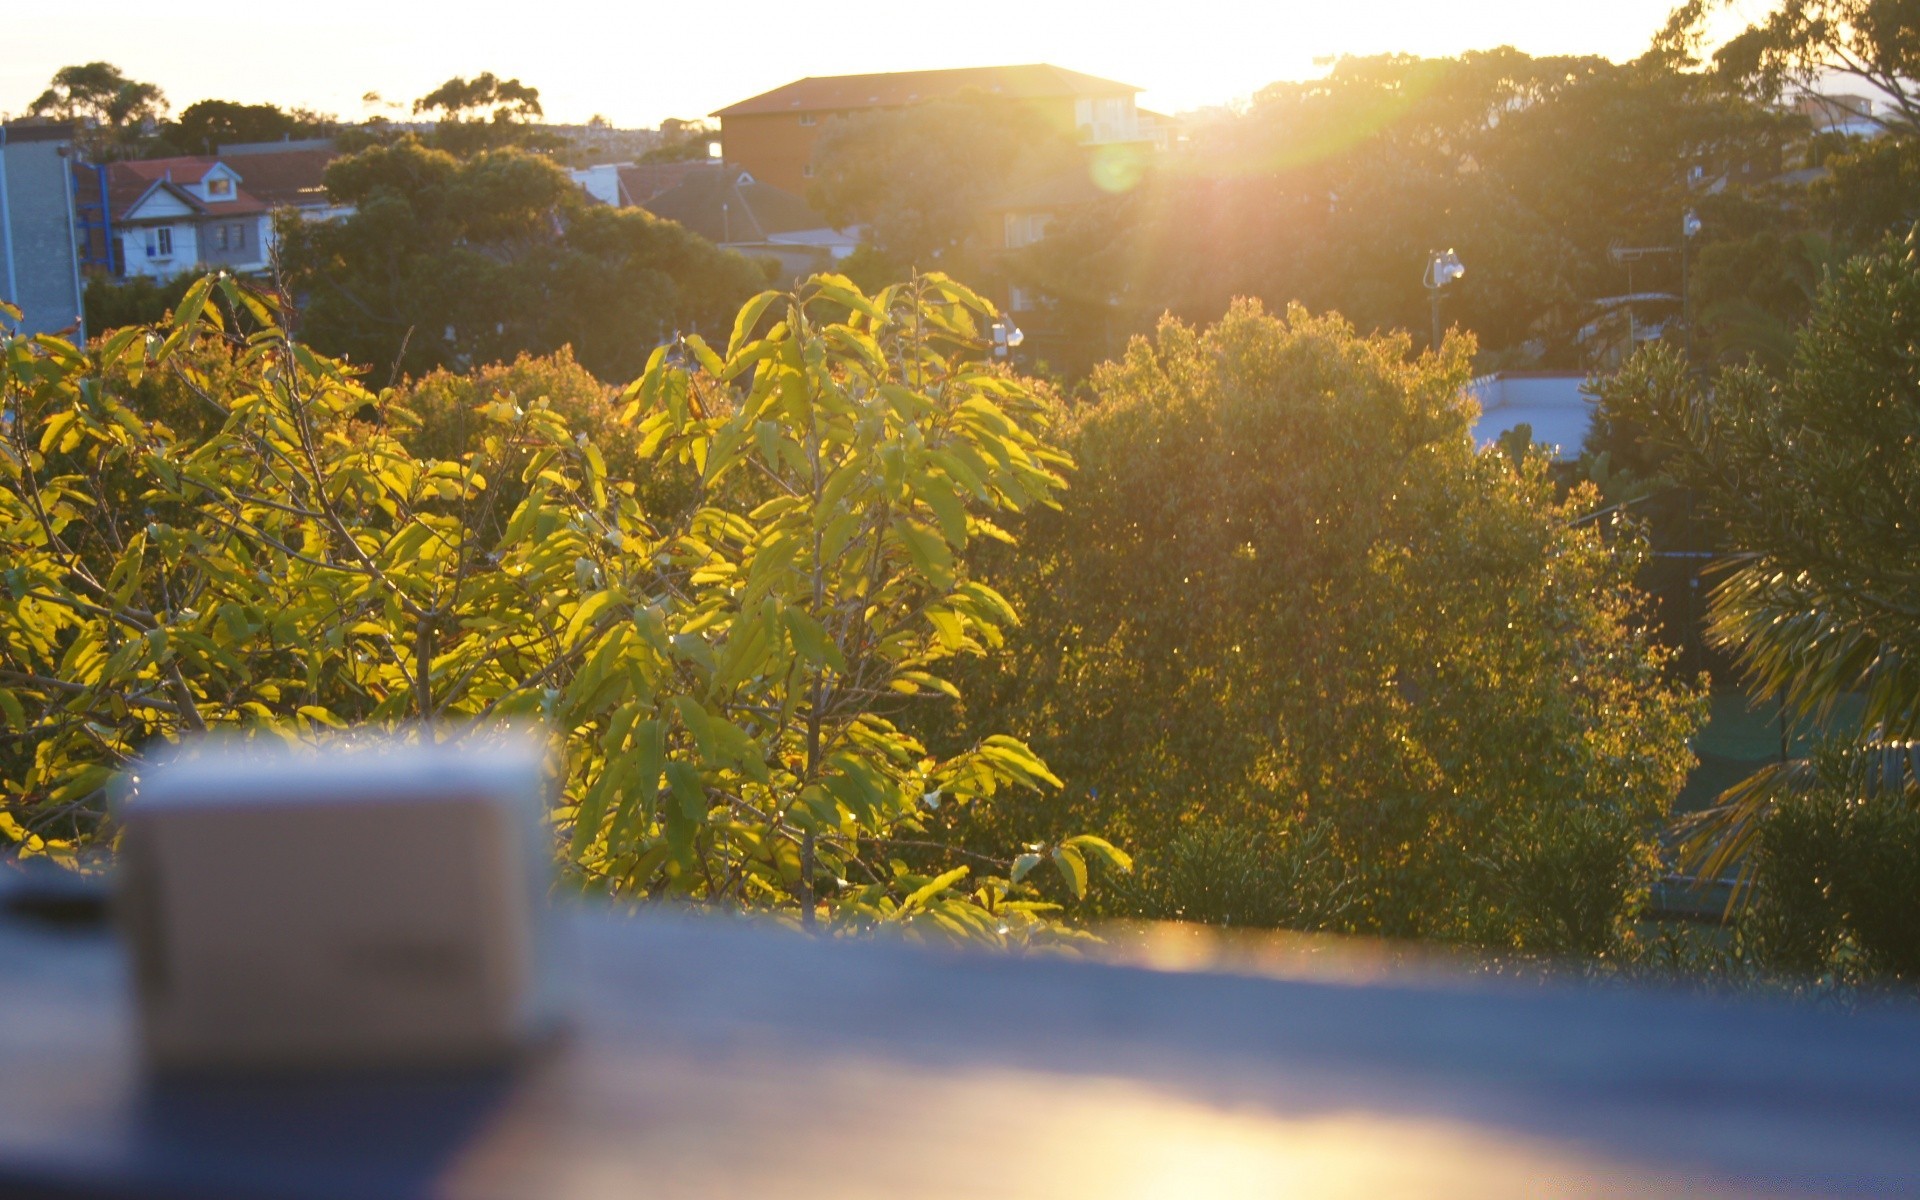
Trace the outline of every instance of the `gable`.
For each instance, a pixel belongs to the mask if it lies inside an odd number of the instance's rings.
[[[197,215],[197,210],[165,186],[156,186],[128,209],[121,220],[158,220]]]

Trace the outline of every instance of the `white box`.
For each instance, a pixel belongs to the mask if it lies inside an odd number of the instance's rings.
[[[148,1058],[157,1067],[371,1066],[498,1059],[542,1036],[557,1019],[546,915],[554,861],[542,815],[547,788],[541,750],[529,739],[419,744],[391,741],[310,751],[208,740],[130,775],[123,811],[120,913],[129,938]]]

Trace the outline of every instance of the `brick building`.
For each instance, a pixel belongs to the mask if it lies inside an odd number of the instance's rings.
[[[804,196],[813,172],[813,156],[819,136],[834,120],[865,111],[899,108],[922,102],[974,93],[1031,106],[1060,128],[1087,143],[1139,141],[1143,135],[1134,86],[1044,64],[804,78],[711,113],[720,121],[724,157],[767,184]]]

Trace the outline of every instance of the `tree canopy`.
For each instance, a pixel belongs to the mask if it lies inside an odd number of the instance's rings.
[[[681,227],[636,209],[614,209],[590,203],[560,167],[514,148],[486,151],[465,160],[406,138],[334,161],[325,176],[330,196],[356,210],[337,222],[282,224],[286,280],[302,295],[301,330],[317,347],[381,369],[407,373],[509,359],[522,352],[546,353],[570,344],[582,363],[609,381],[637,373],[651,349],[681,331],[723,331],[737,305],[766,281],[757,267],[737,254],[720,250]]]
[[[1785,131],[1778,119],[1696,75],[1651,58],[1621,65],[1597,58],[1537,58],[1506,48],[1439,60],[1400,55],[1342,59],[1320,80],[1269,86],[1246,113],[1195,126],[1184,149],[1158,160],[1136,188],[1079,210],[1007,266],[1017,281],[1061,299],[1082,337],[1147,328],[1165,310],[1193,320],[1213,319],[1237,295],[1342,312],[1364,329],[1426,328],[1428,299],[1420,271],[1430,252],[1453,247],[1470,268],[1446,293],[1445,320],[1476,332],[1489,365],[1579,367],[1598,359],[1594,299],[1629,291],[1627,274],[1608,252],[1616,245],[1675,248],[1698,179],[1738,177],[1749,165],[1774,161]],[[1678,293],[1679,261],[1671,252],[1641,268],[1635,290]],[[1107,336],[1082,357],[1114,354],[1121,343]]]
[[[1026,615],[1007,655],[963,680],[963,718],[1028,739],[1067,784],[1063,805],[1005,805],[968,823],[982,846],[1015,847],[1089,820],[1139,854],[1145,880],[1191,870],[1192,887],[1149,891],[1146,916],[1208,912],[1214,887],[1263,892],[1266,919],[1337,929],[1599,954],[1618,949],[1656,868],[1657,835],[1691,760],[1686,744],[1699,716],[1695,692],[1672,679],[1631,583],[1640,558],[1632,531],[1590,519],[1592,491],[1561,492],[1538,455],[1475,450],[1469,434],[1469,344],[1450,341],[1445,355],[1412,357],[1406,336],[1362,337],[1340,319],[1240,303],[1204,330],[1172,321],[1093,374],[1093,403],[1073,412],[1062,437],[1080,468],[1059,509],[1028,514],[1006,572],[1007,596]],[[1226,877],[1232,845],[1262,846],[1263,869],[1248,882]],[[1311,879],[1286,874],[1304,861],[1316,867]]]
[[[164,126],[155,149],[158,154],[216,154],[222,144],[266,142],[324,136],[334,131],[338,123],[330,118],[300,110],[288,111],[269,103],[250,104],[212,99],[199,101],[182,110],[178,117]]]

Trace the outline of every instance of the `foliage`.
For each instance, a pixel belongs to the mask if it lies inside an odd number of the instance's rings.
[[[1773,969],[1792,975],[1861,978],[1875,973],[1920,979],[1920,925],[1912,918],[1920,903],[1920,810],[1907,803],[1860,803],[1842,746],[1832,761],[1819,760],[1820,783],[1787,796],[1762,824],[1755,848],[1764,881],[1742,923],[1757,958]]]
[[[1910,450],[1920,419],[1920,373],[1910,351],[1920,333],[1920,239],[1911,233],[1833,271],[1798,339],[1792,363],[1777,379],[1752,368],[1723,370],[1704,393],[1672,353],[1647,352],[1606,387],[1606,403],[1635,419],[1668,454],[1668,468],[1680,482],[1695,488],[1723,526],[1730,567],[1711,593],[1708,636],[1734,652],[1754,694],[1780,697],[1794,715],[1823,721],[1848,692],[1864,696],[1864,718],[1849,752],[1858,778],[1853,798],[1867,804],[1911,805],[1920,789],[1909,751],[1920,734],[1920,528],[1920,467]],[[1712,874],[1741,863],[1771,809],[1810,780],[1811,765],[1797,761],[1766,770],[1736,788],[1691,833],[1692,860]]]
[[[1780,120],[1697,74],[1682,72],[1654,56],[1621,65],[1596,57],[1533,57],[1505,48],[1442,59],[1395,55],[1340,59],[1323,78],[1263,88],[1246,114],[1194,129],[1186,148],[1159,161],[1137,188],[1079,210],[1008,267],[1019,282],[1061,299],[1074,341],[1093,342],[1096,357],[1119,349],[1112,337],[1147,328],[1166,310],[1189,320],[1214,320],[1236,295],[1344,313],[1363,329],[1426,328],[1430,319],[1420,271],[1430,251],[1452,246],[1470,269],[1446,291],[1444,319],[1467,329],[1504,365],[1586,365],[1593,299],[1629,290],[1610,246],[1670,246],[1691,198],[1690,177],[1696,167],[1709,179],[1772,160],[1785,133]],[[1634,289],[1679,291],[1677,260],[1642,265]]]
[[[338,123],[332,119],[306,110],[287,111],[271,103],[250,104],[211,99],[190,104],[176,119],[163,126],[149,156],[217,154],[222,144],[258,143],[326,136],[334,132]]]
[[[1006,600],[971,569],[969,547],[994,532],[992,513],[1052,502],[1068,461],[1043,438],[1044,415],[1025,386],[978,362],[984,301],[937,275],[869,297],[829,275],[788,296],[764,293],[743,309],[723,350],[692,336],[661,349],[619,400],[643,461],[684,467],[698,492],[678,513],[654,513],[549,402],[484,402],[487,433],[459,457],[416,457],[403,440],[419,423],[392,391],[376,394],[272,325],[268,300],[222,280],[217,288],[264,326],[241,342],[222,338],[211,278],[198,283],[166,326],[125,330],[85,351],[57,338],[10,337],[2,343],[0,698],[6,832],[28,852],[63,854],[104,834],[101,789],[147,743],[214,726],[303,739],[329,727],[415,725],[424,737],[457,736],[464,723],[536,718],[552,729],[564,800],[555,814],[573,877],[596,891],[772,909],[843,930],[891,924],[930,935],[1025,941],[1064,934],[1021,880],[1036,864],[955,855],[926,832],[925,816],[1055,780],[1023,743],[997,733],[934,757],[896,725],[898,714],[954,694],[947,667],[1001,646],[1015,618]],[[218,421],[196,437],[134,410],[127,385],[156,377],[193,395]],[[1047,849],[1073,891],[1085,890],[1089,858],[1125,867],[1124,855],[1084,835]],[[503,467],[520,464],[520,500],[501,511]]]
[[[1775,9],[1724,44],[1715,54],[1715,66],[1723,75],[1753,89],[1758,95],[1774,100],[1791,89],[1823,92],[1836,76],[1856,79],[1893,106],[1892,118],[1869,117],[1891,132],[1905,137],[1920,132],[1920,93],[1914,89],[1920,77],[1920,26],[1911,0],[1785,0]]]
[[[555,144],[530,126],[529,121],[544,114],[537,89],[526,85],[516,78],[502,79],[490,72],[482,72],[471,79],[455,76],[412,103],[414,114],[438,114],[433,141],[436,147],[463,157],[513,145],[555,148]]]
[[[492,150],[462,160],[408,138],[333,161],[325,177],[331,197],[356,209],[345,219],[323,223],[288,221],[281,225],[283,263],[289,284],[304,297],[300,332],[319,349],[403,375],[510,359],[524,352],[546,354],[570,344],[582,363],[606,380],[637,374],[651,349],[681,331],[725,332],[733,310],[763,282],[753,263],[642,211],[593,205],[555,164],[517,149]]]
[[[824,131],[815,155],[816,175],[808,198],[835,227],[865,226],[869,243],[894,260],[911,266],[952,270],[983,265],[1000,232],[995,206],[1015,187],[1083,168],[1073,140],[1030,108],[985,95],[969,94],[890,110],[878,110],[834,121]]]
[[[1305,827],[1286,822],[1275,828],[1202,820],[1183,827],[1142,861],[1140,870],[1114,888],[1113,902],[1120,911],[1147,917],[1260,928],[1326,929],[1340,926],[1352,902],[1329,822]]]
[[[96,153],[108,155],[118,152],[119,146],[139,131],[141,126],[158,120],[165,112],[168,104],[161,89],[155,84],[131,79],[113,64],[100,61],[64,67],[55,72],[49,87],[28,106],[30,114],[72,123],[81,129],[78,136]]]
[[[165,320],[196,281],[191,275],[163,281],[150,276],[138,276],[122,280],[94,274],[87,280],[83,303],[87,330],[96,336],[129,325],[155,324]]]
[[[1920,219],[1920,138],[1883,138],[1861,144],[1826,160],[1830,175],[1819,190],[1819,214],[1851,250],[1868,250],[1890,233],[1903,233]]]
[[[703,121],[690,121],[674,118],[669,118],[661,122],[662,143],[642,155],[640,162],[644,164],[667,162],[704,160],[710,156],[711,143],[718,137],[718,130]]]
[[[1596,953],[1616,949],[1655,865],[1655,835],[1691,761],[1685,745],[1699,714],[1695,695],[1665,678],[1666,655],[1641,628],[1631,531],[1582,518],[1596,499],[1586,487],[1563,499],[1540,456],[1474,451],[1463,393],[1472,348],[1458,339],[1439,357],[1410,358],[1407,337],[1360,337],[1338,317],[1272,316],[1245,301],[1204,331],[1171,321],[1093,377],[1094,403],[1074,413],[1064,437],[1081,470],[1061,510],[1030,513],[1007,571],[1009,596],[1028,617],[1003,658],[965,680],[966,704],[951,734],[1005,727],[1027,738],[1068,783],[1064,806],[1002,805],[958,823],[975,846],[1005,850],[1090,822],[1142,854],[1141,898],[1154,900],[1150,881],[1189,872],[1166,848],[1210,854],[1218,839],[1188,830],[1225,827],[1258,839],[1319,838],[1343,899],[1336,915],[1310,906],[1303,918],[1345,930]],[[1214,903],[1188,887],[1165,883],[1162,916]]]

